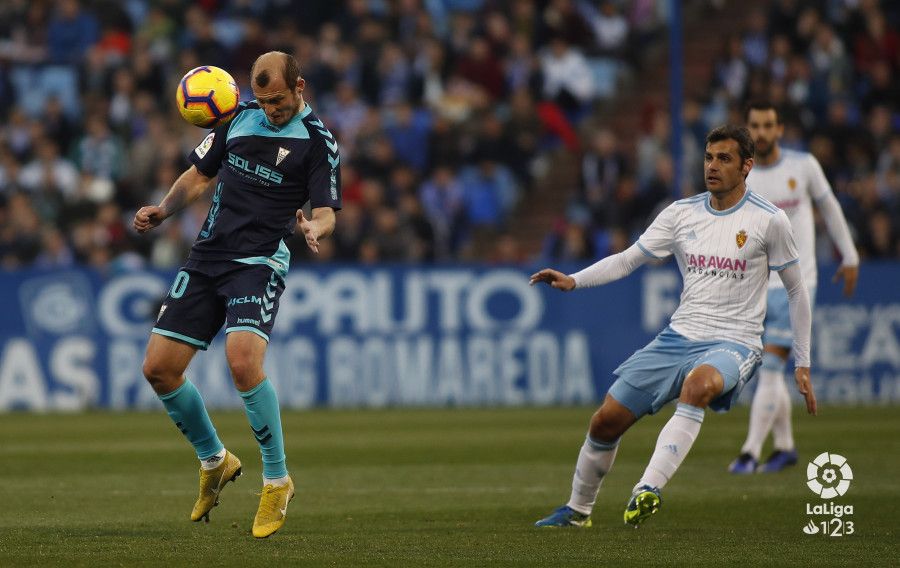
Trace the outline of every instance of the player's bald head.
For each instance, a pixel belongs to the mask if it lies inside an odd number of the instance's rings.
[[[271,51],[258,56],[251,69],[251,79],[253,85],[264,88],[277,81],[281,78],[287,87],[292,89],[296,85],[300,75],[299,65],[297,61],[292,55],[279,51]]]

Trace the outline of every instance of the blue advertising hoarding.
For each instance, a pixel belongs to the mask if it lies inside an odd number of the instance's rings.
[[[462,266],[444,267],[326,267],[290,271],[266,360],[266,372],[277,385],[283,406],[297,408],[316,406],[344,407],[580,404],[600,401],[611,383],[615,367],[665,326],[678,301],[681,279],[673,265],[641,269],[624,280],[603,287],[566,294],[547,288],[528,286],[529,270],[507,267]],[[8,308],[0,321],[0,410],[76,410],[88,408],[122,409],[155,407],[160,404],[140,373],[148,333],[175,272],[140,271],[107,277],[83,268],[61,272],[31,270],[3,273],[0,286]],[[839,285],[829,283],[833,267],[823,267],[814,317],[813,376],[822,402],[893,403],[900,401],[900,264],[868,264],[863,266],[858,294],[850,302],[841,297]],[[206,352],[199,353],[187,371],[212,408],[240,407],[224,357],[224,338],[221,333]]]

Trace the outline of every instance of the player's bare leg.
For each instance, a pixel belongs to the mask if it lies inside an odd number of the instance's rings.
[[[270,381],[265,376],[263,365],[267,344],[263,337],[248,331],[236,331],[228,334],[226,342],[226,355],[235,385],[244,403],[245,411],[255,438],[259,445],[263,463],[263,488],[259,505],[253,524],[253,535],[258,538],[267,537],[282,527],[285,521],[287,506],[294,495],[294,484],[287,472],[279,405],[276,392]]]
[[[634,413],[608,394],[603,403],[593,415],[591,419],[588,434],[580,450],[572,483],[572,491],[568,503],[557,509],[549,516],[537,522],[535,526],[550,527],[591,527],[590,515],[603,480],[613,465],[620,438],[636,420]]]
[[[724,379],[717,369],[709,365],[700,365],[692,370],[685,378],[675,413],[662,429],[657,441],[656,448],[644,473],[634,489],[624,514],[624,522],[637,526],[659,510],[661,503],[660,491],[672,477],[690,450],[699,433],[702,424],[705,408],[724,390]]]
[[[174,423],[193,446],[201,463],[200,471],[199,493],[191,513],[191,520],[196,522],[202,519],[209,521],[209,511],[218,504],[220,492],[229,481],[234,481],[241,473],[241,464],[237,457],[227,451],[219,439],[207,412],[200,393],[190,381],[184,377],[184,372],[198,348],[153,332],[150,337],[143,366],[144,375],[161,400]]]

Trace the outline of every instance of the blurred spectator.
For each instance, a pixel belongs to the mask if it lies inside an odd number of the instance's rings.
[[[65,199],[71,200],[75,198],[80,180],[80,174],[75,165],[60,156],[57,143],[49,139],[42,139],[36,142],[36,149],[33,160],[27,163],[22,169],[18,179],[22,187],[34,193],[56,194]]]
[[[428,111],[420,110],[416,111],[411,105],[405,103],[397,105],[389,115],[390,119],[384,130],[394,150],[395,155],[419,172],[424,171],[427,165],[428,155],[428,140],[431,118]]]
[[[77,162],[82,172],[106,180],[118,180],[125,172],[124,147],[111,131],[107,122],[103,116],[93,115],[86,120],[86,135],[77,143]]]
[[[611,57],[624,57],[629,36],[629,24],[627,19],[621,14],[617,3],[610,0],[601,1],[598,11],[594,11],[590,3],[581,0],[577,3],[581,12],[592,28],[597,47],[596,52],[600,55]]]
[[[508,168],[488,158],[482,157],[476,166],[467,166],[463,168],[460,178],[464,194],[468,221],[474,226],[489,228],[500,228],[517,198],[518,189],[513,176]]]
[[[554,36],[564,43],[582,48],[588,47],[592,42],[592,36],[591,31],[584,19],[577,9],[574,0],[550,0],[542,15],[542,22],[548,31],[548,35]]]
[[[594,87],[591,70],[582,53],[572,47],[561,37],[556,37],[551,40],[549,47],[541,54],[541,66],[544,82],[544,94],[550,99],[554,101],[576,118],[581,116],[594,95]]]
[[[865,234],[865,236],[860,244],[861,254],[864,258],[895,258],[900,252],[897,247],[897,239],[896,230],[889,215],[883,211],[877,210],[872,213],[868,220],[869,229]]]
[[[526,258],[518,242],[512,234],[503,231],[494,241],[493,250],[489,257],[489,261],[495,264],[520,264],[526,260]]]
[[[445,164],[436,168],[429,179],[425,181],[421,187],[419,196],[422,203],[424,212],[434,228],[438,255],[445,258],[450,256],[458,250],[464,237],[467,216],[465,196],[463,186],[454,176],[452,169]]]
[[[748,65],[744,58],[744,50],[741,38],[737,35],[732,35],[727,38],[721,54],[716,65],[716,74],[718,82],[726,91],[731,98],[740,100],[746,90],[749,73]]]
[[[51,63],[70,64],[80,64],[88,49],[98,41],[100,36],[99,22],[93,14],[83,9],[78,0],[59,0],[56,4],[56,10],[47,27],[48,55]]]
[[[40,220],[29,199],[23,194],[18,193],[10,196],[6,204],[6,219],[0,231],[0,264],[7,269],[17,268],[23,265],[33,262],[39,255],[41,251],[41,227]]]
[[[67,268],[75,265],[75,259],[71,250],[66,241],[64,234],[55,227],[45,226],[42,232],[42,250],[35,260],[35,266],[42,268]]]
[[[550,236],[545,244],[544,258],[549,262],[581,262],[591,260],[597,256],[592,237],[585,225],[577,223],[569,223],[562,226],[558,226]]]
[[[473,39],[467,52],[458,59],[455,73],[459,77],[481,88],[494,100],[499,100],[505,92],[505,82],[501,65],[491,52],[491,46],[485,38],[480,36]]]

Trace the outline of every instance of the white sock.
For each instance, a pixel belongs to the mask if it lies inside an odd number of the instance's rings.
[[[792,405],[790,394],[784,380],[780,380],[779,399],[775,417],[772,428],[773,434],[773,445],[776,450],[789,451],[795,449],[795,444],[793,436],[791,419]]]
[[[286,485],[291,477],[287,476],[288,475],[282,477],[270,479],[263,477],[263,485],[272,485],[277,487],[279,486]]]
[[[608,443],[595,440],[587,436],[579,454],[572,483],[572,490],[568,506],[574,510],[583,514],[589,515],[594,505],[599,489],[606,474],[611,469],[617,450],[619,441]]]
[[[704,409],[684,403],[678,402],[675,413],[662,429],[657,441],[656,448],[644,473],[635,488],[645,485],[658,488],[662,488],[672,477],[688,453],[699,433],[703,421]]]
[[[221,462],[224,458],[226,454],[226,450],[224,447],[222,450],[206,459],[200,460],[201,465],[202,469],[207,470],[214,469],[219,466]]]
[[[784,361],[774,354],[764,353],[762,366],[759,371],[757,387],[751,404],[749,428],[747,438],[740,453],[748,453],[759,461],[763,444],[769,433],[777,416],[780,404],[780,390],[786,392],[783,375]]]

